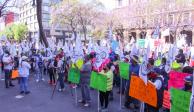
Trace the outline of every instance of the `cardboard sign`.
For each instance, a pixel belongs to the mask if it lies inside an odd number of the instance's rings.
[[[139,47],[144,48],[145,44],[145,39],[138,39],[138,45]]]
[[[172,102],[170,111],[173,112],[189,112],[189,108],[190,102],[191,93],[189,92],[187,92],[180,90],[172,88],[170,91],[171,97]]]
[[[107,77],[104,75],[100,74],[96,72],[92,72],[90,80],[90,87],[96,89],[100,91],[105,92],[107,91]]]
[[[154,45],[155,47],[159,46],[160,42],[160,40],[154,40]]]
[[[157,107],[157,92],[155,86],[150,82],[147,83],[147,86],[142,79],[136,76],[131,76],[130,88],[129,93],[130,96],[135,98],[148,104],[154,106],[152,107]]]
[[[169,91],[171,87],[179,89],[182,89],[184,86],[184,81],[185,77],[190,75],[190,74],[178,72],[176,71],[171,71],[169,74],[170,80],[169,78],[168,85],[168,86]]]
[[[77,67],[80,69],[81,69],[84,63],[83,59],[78,59],[76,62]]]
[[[120,62],[119,63],[119,68],[120,76],[125,79],[129,80],[129,64],[128,63]]]
[[[75,84],[79,84],[80,80],[80,71],[75,68],[70,68],[68,75],[68,81],[70,81],[70,82]]]
[[[170,92],[165,90],[164,92],[163,103],[163,107],[169,109],[170,109]]]

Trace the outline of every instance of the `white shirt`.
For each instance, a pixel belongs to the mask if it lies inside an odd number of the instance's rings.
[[[31,67],[29,63],[25,61],[23,61],[21,62],[19,68],[20,66],[20,70],[21,68],[23,73],[18,75],[21,77],[28,77],[29,75],[29,71]]]
[[[162,84],[161,80],[156,80],[154,83],[155,86],[158,91],[162,86]]]
[[[13,68],[13,64],[12,63],[11,64],[12,60],[11,56],[9,56],[6,54],[4,54],[3,59],[2,58],[3,63],[10,63],[8,64],[4,64],[4,69],[9,70],[11,70]],[[7,56],[6,57],[6,55],[7,55]]]

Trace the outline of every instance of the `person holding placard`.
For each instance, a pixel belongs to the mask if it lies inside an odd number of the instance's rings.
[[[89,56],[88,55],[84,57],[84,63],[80,71],[81,74],[80,79],[81,92],[82,96],[82,100],[77,101],[80,103],[83,103],[84,105],[84,107],[88,107],[89,105],[90,99],[91,101],[90,94],[89,84],[90,82],[90,76],[92,71],[92,67]]]
[[[185,84],[184,82],[184,88],[182,90],[189,92],[192,92],[192,87],[193,83],[192,85],[193,81],[193,76],[187,76],[187,78],[186,76],[184,80]]]
[[[111,90],[112,92],[113,84],[113,71],[111,70],[112,64],[110,63],[106,65],[101,73],[106,76],[107,76],[107,91],[105,92],[100,91],[99,98],[100,96],[101,110],[103,112],[108,112],[109,97]]]
[[[146,104],[146,110],[149,112],[159,112],[159,110],[162,106],[163,100],[164,86],[164,79],[162,75],[159,75],[161,74],[157,72],[159,71],[153,71],[155,70],[151,71],[152,72],[148,73],[148,79],[155,85],[157,92],[157,107],[154,107],[150,105]]]
[[[179,52],[175,59],[176,59],[177,63],[180,63],[184,65],[186,61],[186,59],[182,49],[179,49]]]
[[[132,75],[137,75],[138,77],[140,67],[138,63],[139,61],[139,60],[138,56],[134,55],[129,58],[131,58],[130,63],[132,64],[128,67],[130,67],[129,70],[129,77]],[[129,80],[127,82],[125,92],[125,102],[124,106],[127,108],[130,108],[130,104],[132,104],[132,102],[137,109],[138,107],[138,101],[130,97],[128,93],[129,93],[130,85],[130,77]]]

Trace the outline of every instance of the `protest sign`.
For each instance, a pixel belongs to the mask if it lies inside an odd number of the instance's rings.
[[[84,62],[83,59],[78,59],[76,62],[77,67],[80,69],[82,68]]]
[[[130,87],[129,94],[130,96],[135,98],[139,100],[155,107],[157,106],[157,92],[155,86],[150,82],[147,83],[147,86],[142,79],[136,76],[131,76]]]
[[[144,48],[145,44],[145,39],[138,39],[138,43],[137,41],[139,47]]]
[[[120,76],[125,79],[129,80],[129,64],[128,63],[120,62],[119,63],[119,68]]]
[[[169,109],[170,109],[170,92],[166,90],[164,92],[163,103],[163,107]]]
[[[154,40],[154,46],[156,47],[160,45],[160,40],[158,39],[156,40]]]
[[[70,81],[72,83],[79,84],[80,80],[80,71],[78,69],[74,68],[70,68],[68,75],[68,81]]]
[[[170,92],[172,103],[171,102],[171,107],[170,111],[173,112],[189,112],[189,108],[191,93],[189,92],[187,92],[180,90],[172,88],[171,88]]]
[[[161,60],[159,59],[155,61],[154,66],[159,67],[161,64]]]
[[[92,72],[90,80],[90,87],[96,89],[100,91],[105,92],[107,91],[107,77],[106,76],[96,72]]]
[[[168,89],[170,89],[172,87],[179,89],[182,89],[184,86],[184,81],[185,77],[190,75],[190,74],[178,72],[176,71],[171,71],[169,74],[170,80],[169,78],[168,85]]]
[[[109,55],[109,51],[107,47],[99,46],[98,48],[97,46],[96,53],[96,59],[94,63],[94,67],[97,69],[99,69],[99,68],[107,59]]]

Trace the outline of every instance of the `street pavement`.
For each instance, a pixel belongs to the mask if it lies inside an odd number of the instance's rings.
[[[51,97],[54,86],[50,86],[47,82],[48,78],[48,76],[44,76],[46,80],[43,82],[35,82],[35,78],[31,76],[29,80],[29,86],[31,93],[28,95],[19,95],[19,86],[17,80],[14,80],[13,82],[15,86],[8,89],[5,89],[4,85],[4,81],[0,80],[0,112],[98,112],[97,109],[98,102],[97,95],[98,94],[96,90],[91,90],[91,98],[92,96],[91,106],[87,108],[82,106],[83,105],[79,104],[76,105],[75,100],[75,93],[74,89],[72,90],[66,83],[66,90],[63,92],[59,92],[56,90],[53,98],[51,101]],[[120,110],[119,107],[119,95],[115,93],[118,91],[117,87],[114,91],[114,100],[109,103],[109,112],[132,112],[134,111],[126,110]],[[81,92],[79,88],[77,89],[78,99],[82,98],[81,97]],[[23,98],[16,98],[16,96],[19,97],[21,96]],[[73,97],[72,95],[73,92]]]

